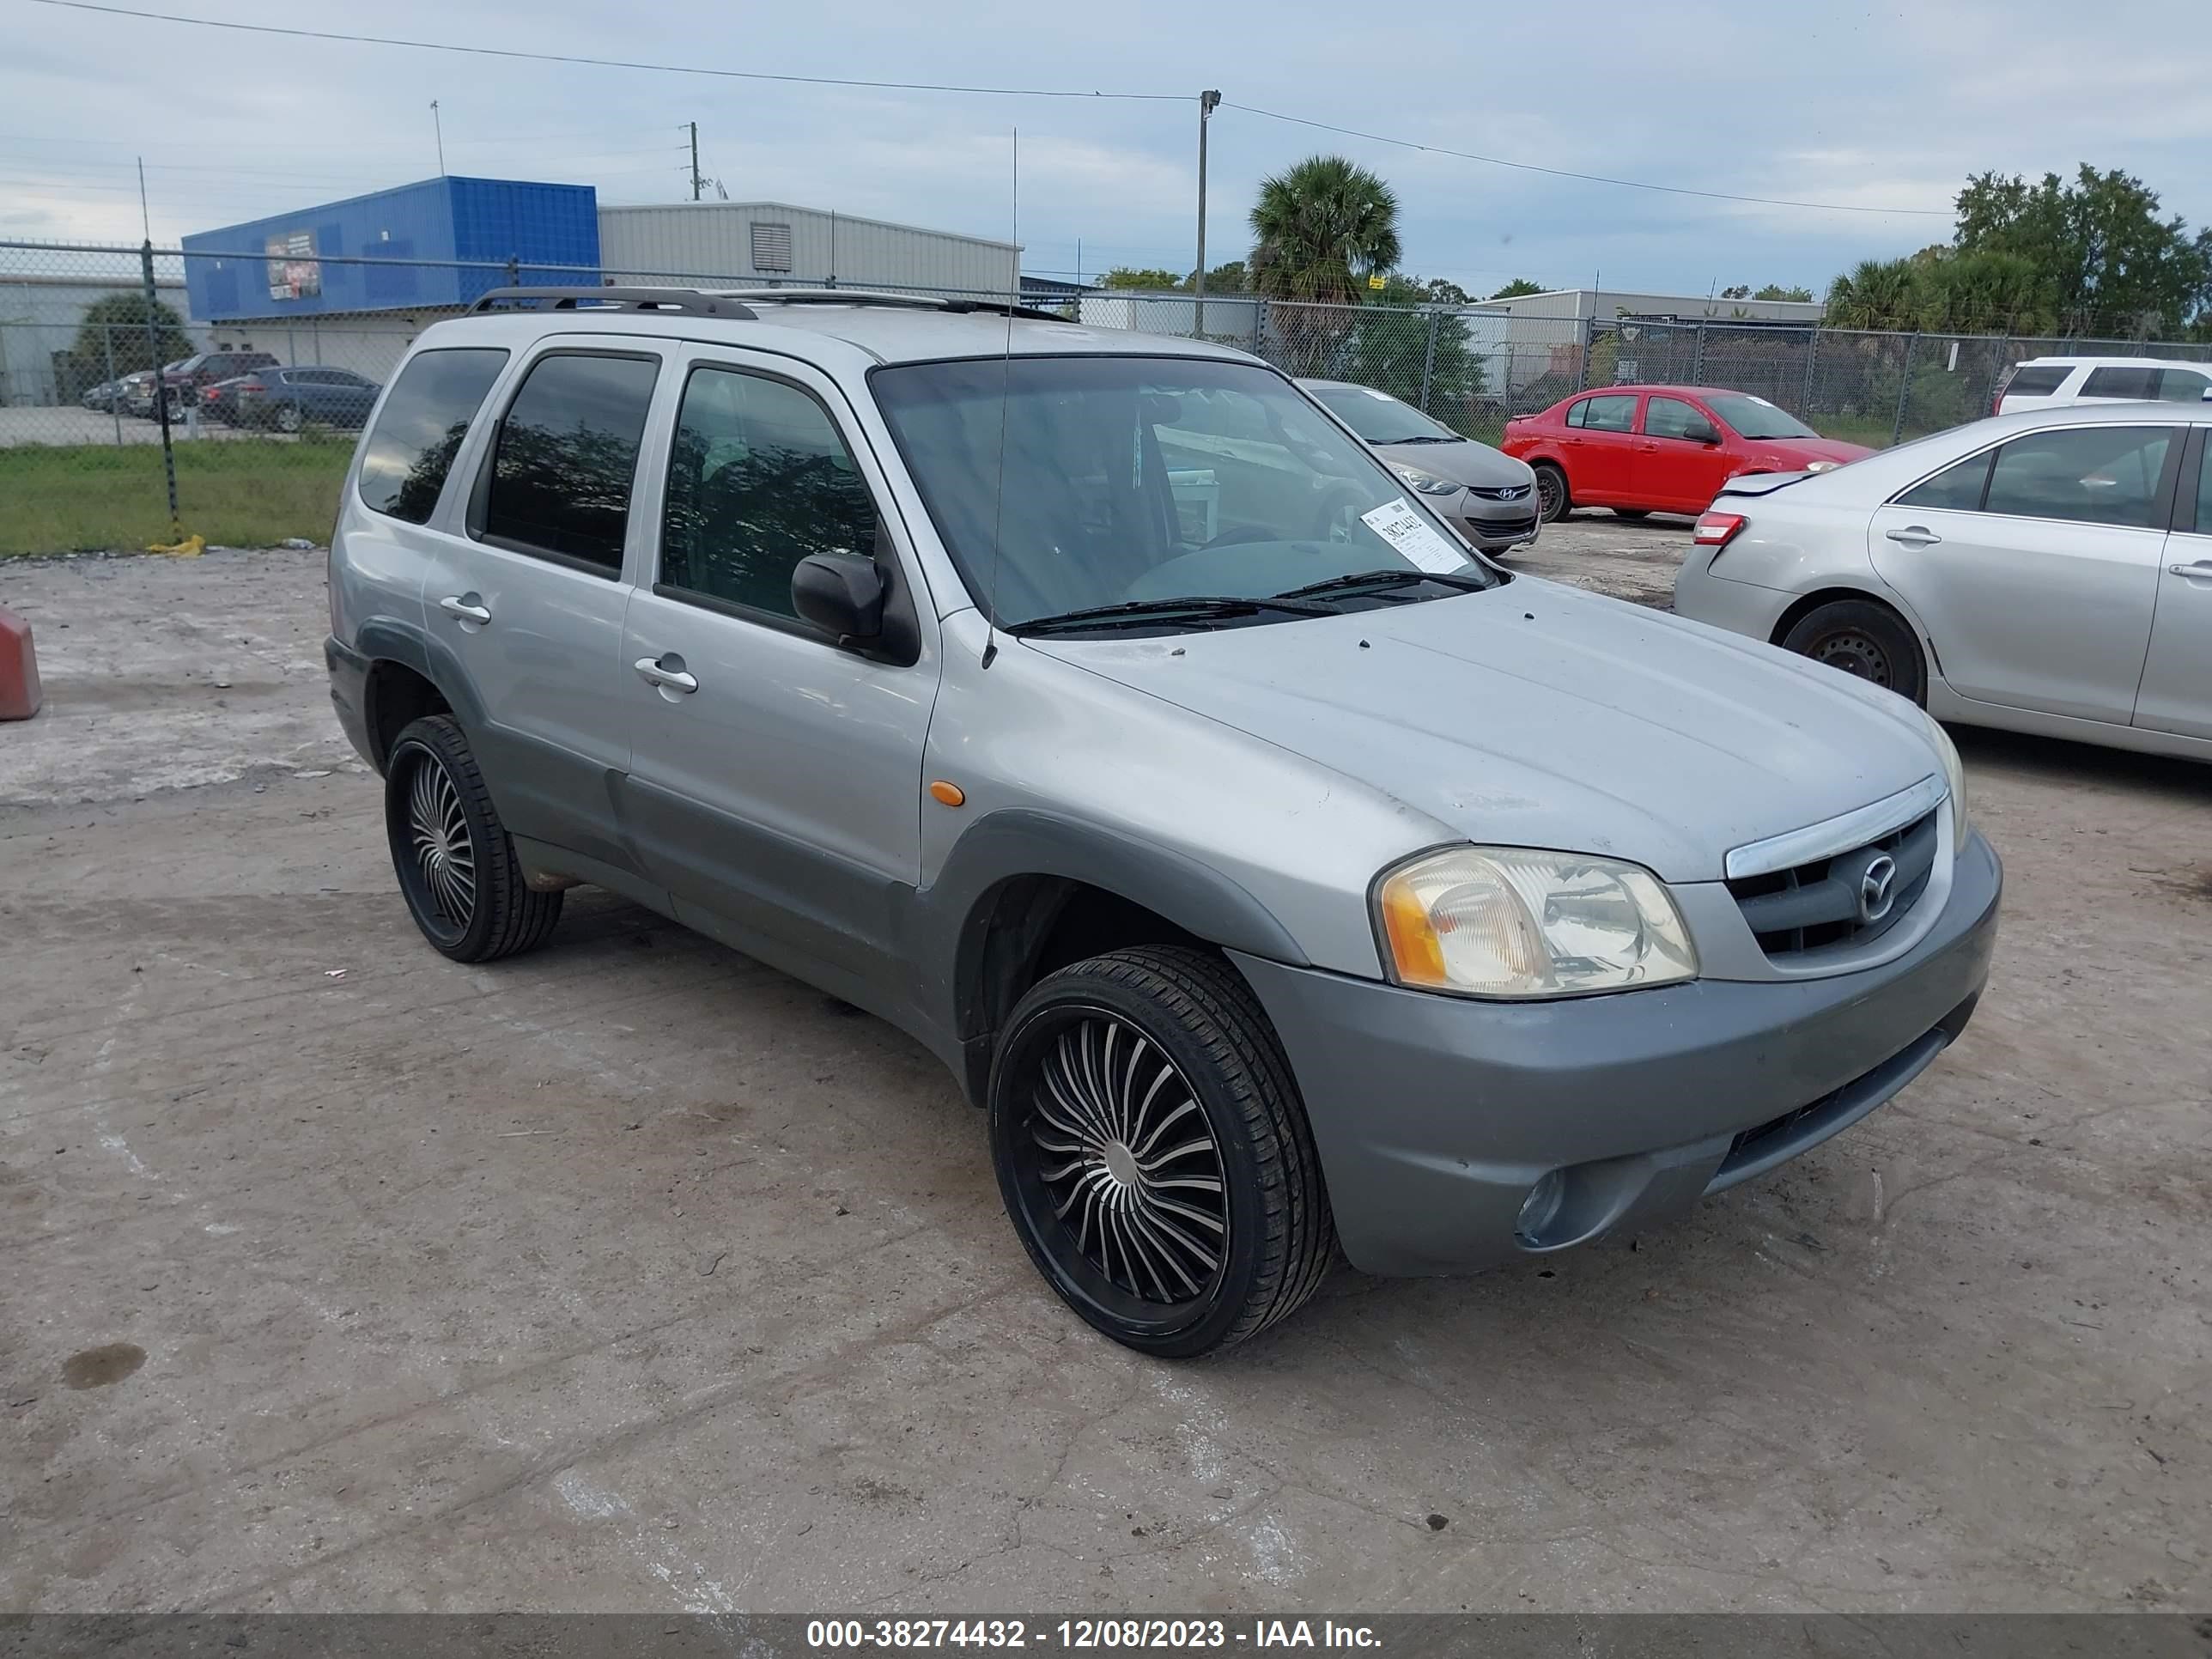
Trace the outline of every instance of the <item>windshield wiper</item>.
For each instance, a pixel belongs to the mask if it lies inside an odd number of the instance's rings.
[[[1458,438],[1436,434],[1418,434],[1403,437],[1370,440],[1370,444],[1380,445],[1409,445],[1452,443],[1463,441]]]
[[[1006,631],[1017,635],[1037,635],[1112,625],[1123,621],[1185,622],[1194,625],[1254,615],[1267,610],[1302,617],[1340,615],[1331,605],[1293,603],[1287,595],[1266,598],[1200,597],[1164,598],[1088,607],[1035,618],[1009,626]]]
[[[1300,586],[1273,597],[1285,601],[1328,595],[1340,596],[1364,592],[1380,592],[1426,581],[1466,592],[1486,591],[1495,584],[1481,578],[1455,573],[1436,573],[1406,568],[1386,568],[1348,574]]]

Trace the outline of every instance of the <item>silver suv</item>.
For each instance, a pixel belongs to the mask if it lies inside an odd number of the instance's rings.
[[[451,958],[480,963],[540,944],[572,884],[597,884],[892,1021],[942,1057],[980,1107],[1014,1227],[1052,1287],[1093,1326],[1141,1351],[1189,1356],[1249,1337],[1304,1303],[1338,1253],[1375,1273],[1437,1274],[1534,1256],[1663,1220],[1832,1136],[1905,1087],[1966,1024],[1988,974],[2001,879],[1997,858],[1968,824],[1955,754],[1909,702],[1758,643],[1499,568],[1473,555],[1355,434],[1265,363],[1212,344],[1091,330],[1022,311],[853,293],[504,292],[424,332],[387,388],[349,474],[331,555],[332,694],[349,737],[382,775],[398,883],[424,937]]]

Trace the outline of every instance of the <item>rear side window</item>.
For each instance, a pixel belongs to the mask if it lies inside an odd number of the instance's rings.
[[[548,555],[610,574],[619,573],[639,451],[659,367],[657,359],[556,352],[532,364],[500,425],[477,527],[483,539],[522,551]]]
[[[1898,506],[1940,510],[1978,511],[1994,452],[1986,452],[1957,464],[1922,482],[1897,498]]]
[[[2154,525],[2164,465],[2175,437],[2174,428],[2115,426],[2033,433],[2004,444],[1997,450],[1985,500],[1990,513],[2142,528]]]
[[[2125,400],[2154,400],[2158,395],[2159,369],[2146,368],[2100,367],[2091,371],[2081,395],[2086,398],[2105,398]]]
[[[817,553],[872,554],[877,516],[868,489],[827,410],[811,394],[785,382],[735,370],[699,368],[687,383],[672,455],[664,522],[660,583],[782,618],[795,618],[790,595],[793,571],[803,558]]]
[[[2015,368],[2005,383],[2002,395],[2043,396],[2056,392],[2063,383],[2070,371],[2063,366],[2025,366]]]
[[[364,504],[379,513],[416,525],[428,521],[464,437],[509,354],[503,349],[469,348],[424,350],[410,359],[400,374],[367,441],[360,472],[359,492]]]
[[[1589,398],[1583,405],[1584,418],[1581,423],[1588,429],[1624,433],[1629,433],[1633,428],[1637,401],[1634,395],[1607,395]]]

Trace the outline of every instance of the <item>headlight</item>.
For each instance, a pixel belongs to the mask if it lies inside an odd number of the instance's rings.
[[[1656,877],[1638,866],[1601,857],[1515,848],[1462,847],[1422,855],[1387,873],[1376,888],[1377,923],[1391,976],[1403,986],[1487,997],[1540,998],[1617,990],[1692,979],[1697,973],[1696,953],[1673,899]]]
[[[1816,474],[1836,470],[1843,464],[1830,460],[1814,460],[1807,463],[1802,470],[1809,474]]]
[[[1968,817],[1962,763],[1954,745],[1940,723],[1922,711],[1931,739],[1941,757],[1948,786],[1954,849],[1963,848],[1968,826]]]
[[[1396,462],[1388,462],[1389,467],[1401,480],[1419,493],[1434,495],[1455,494],[1464,487],[1461,484],[1438,477],[1420,469]]]

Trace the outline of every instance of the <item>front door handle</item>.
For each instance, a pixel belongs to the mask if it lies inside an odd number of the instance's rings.
[[[664,690],[687,695],[696,691],[699,683],[696,678],[684,669],[681,658],[670,653],[665,653],[662,659],[641,658],[634,662],[634,669],[647,683]]]
[[[2201,560],[2190,563],[2175,562],[2168,567],[2170,573],[2191,580],[2212,581],[2212,560]]]
[[[445,597],[440,600],[441,610],[465,622],[485,626],[491,619],[491,612],[480,601],[480,596],[473,592],[463,595]]]
[[[1940,544],[1942,538],[1923,526],[1909,526],[1885,532],[1888,539],[1905,546],[1920,547]]]

